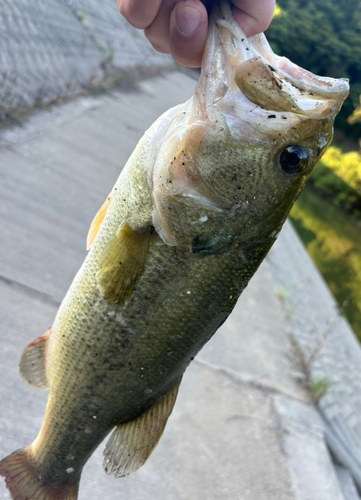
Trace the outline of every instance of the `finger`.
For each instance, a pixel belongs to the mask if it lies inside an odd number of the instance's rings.
[[[181,0],[175,6],[171,14],[170,21],[170,41],[171,51],[174,58],[180,65],[191,67],[198,67],[201,65],[202,57],[207,37],[208,27],[208,16],[207,11],[203,3],[198,0]]]
[[[120,12],[130,24],[134,27],[139,29],[143,29],[150,25],[156,17],[161,6],[162,0],[116,0]]]
[[[232,10],[233,17],[242,29],[247,37],[253,36],[266,30],[269,26],[272,20],[275,6],[275,0],[233,0],[234,6]]]
[[[151,43],[156,50],[163,53],[171,53],[169,26],[170,18],[172,9],[174,5],[174,0],[163,0],[157,15],[151,24],[144,30],[144,34]]]

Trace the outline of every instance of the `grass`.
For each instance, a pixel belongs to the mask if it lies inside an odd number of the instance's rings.
[[[78,14],[78,18],[79,17],[81,21],[85,21],[90,17],[91,13],[87,11],[83,10],[80,10]]]
[[[344,313],[360,341],[361,339],[361,223],[354,219],[331,201],[323,199],[319,194],[308,186],[291,211],[290,217],[297,231],[307,248],[310,255],[328,284],[336,299],[341,307],[345,302]]]
[[[298,312],[298,308],[291,303],[290,298],[290,292],[282,287],[278,290],[277,294],[278,298],[282,301],[285,311],[285,316],[287,320],[291,320],[294,316],[296,316]]]
[[[333,385],[331,381],[326,378],[315,377],[311,379],[310,384],[310,389],[312,398],[317,404],[321,398],[329,391],[332,385]]]

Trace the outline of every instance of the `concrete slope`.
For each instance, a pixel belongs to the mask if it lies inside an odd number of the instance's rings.
[[[284,305],[294,339],[298,346],[302,355],[311,385],[323,384],[324,388],[319,395],[318,407],[323,417],[323,424],[329,445],[338,462],[349,469],[361,491],[361,420],[360,416],[361,400],[361,351],[359,342],[346,319],[340,313],[339,308],[329,289],[304,248],[291,224],[287,222],[277,242],[271,250],[269,260],[274,278],[283,297]]]
[[[171,57],[155,51],[146,39],[142,31],[132,28],[119,13],[115,0],[24,0],[1,0],[0,17],[1,34],[0,39],[0,119],[4,116],[13,116],[20,109],[36,106],[79,93],[83,87],[96,87],[105,79],[114,75],[119,78],[130,70],[141,67],[142,70],[173,65]]]

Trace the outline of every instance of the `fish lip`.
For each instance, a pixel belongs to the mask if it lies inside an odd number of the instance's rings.
[[[307,70],[302,68],[285,57],[278,56],[274,54],[273,55],[276,61],[276,65],[269,63],[275,71],[277,71],[281,73],[287,81],[299,89],[309,92],[312,92],[325,99],[339,99],[343,101],[347,98],[350,89],[349,84],[349,80],[344,78],[338,79],[328,77],[324,77],[314,74]]]
[[[217,104],[225,98],[237,99],[240,90],[250,102],[264,109],[277,111],[277,108],[266,107],[252,100],[236,82],[236,76],[242,65],[251,61],[259,60],[259,65],[269,69],[276,74],[278,78],[286,83],[282,94],[288,96],[289,106],[279,110],[318,119],[336,115],[349,92],[349,84],[347,80],[318,76],[302,68],[285,58],[274,54],[263,33],[252,37],[247,38],[242,30],[232,17],[230,5],[227,0],[223,0],[220,5],[215,7],[211,15],[209,26],[209,33],[202,63],[202,72],[198,85],[198,90],[197,102],[194,106],[195,111],[193,115],[197,117],[205,116],[209,117],[214,114],[210,107]],[[253,84],[249,80],[248,87]],[[281,101],[283,96],[278,96]]]
[[[274,54],[264,34],[263,33],[247,38],[241,28],[233,18],[229,2],[225,0],[221,2],[220,9],[224,19],[215,19],[216,25],[226,27],[244,48],[244,62],[251,55],[262,58],[265,64],[269,63],[273,70],[278,71],[292,84],[303,90],[308,91],[314,90],[321,97],[328,99],[340,99],[345,100],[349,93],[349,80],[344,78],[340,79],[318,76],[290,61],[288,58]]]

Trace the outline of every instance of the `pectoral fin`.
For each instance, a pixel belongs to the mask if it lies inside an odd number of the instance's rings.
[[[110,195],[98,211],[92,222],[88,233],[87,240],[87,250],[89,250],[93,244],[96,237],[105,217],[107,212],[110,200]]]
[[[19,369],[20,367],[20,373],[25,382],[34,388],[44,390],[48,388],[45,363],[47,346],[48,341],[51,331],[51,327],[46,333],[27,346],[23,351],[20,360]]]
[[[138,231],[134,231],[128,223],[124,223],[118,230],[105,249],[100,257],[97,278],[100,289],[106,299],[116,302],[122,302],[129,300],[140,277],[144,267],[148,254],[153,234],[153,228],[150,226]]]
[[[164,431],[165,426],[174,406],[181,380],[170,390],[170,391],[151,408],[137,419],[117,426],[113,432],[105,448],[103,465],[106,472],[117,477],[123,477],[128,475],[135,471],[143,465],[155,448]]]

